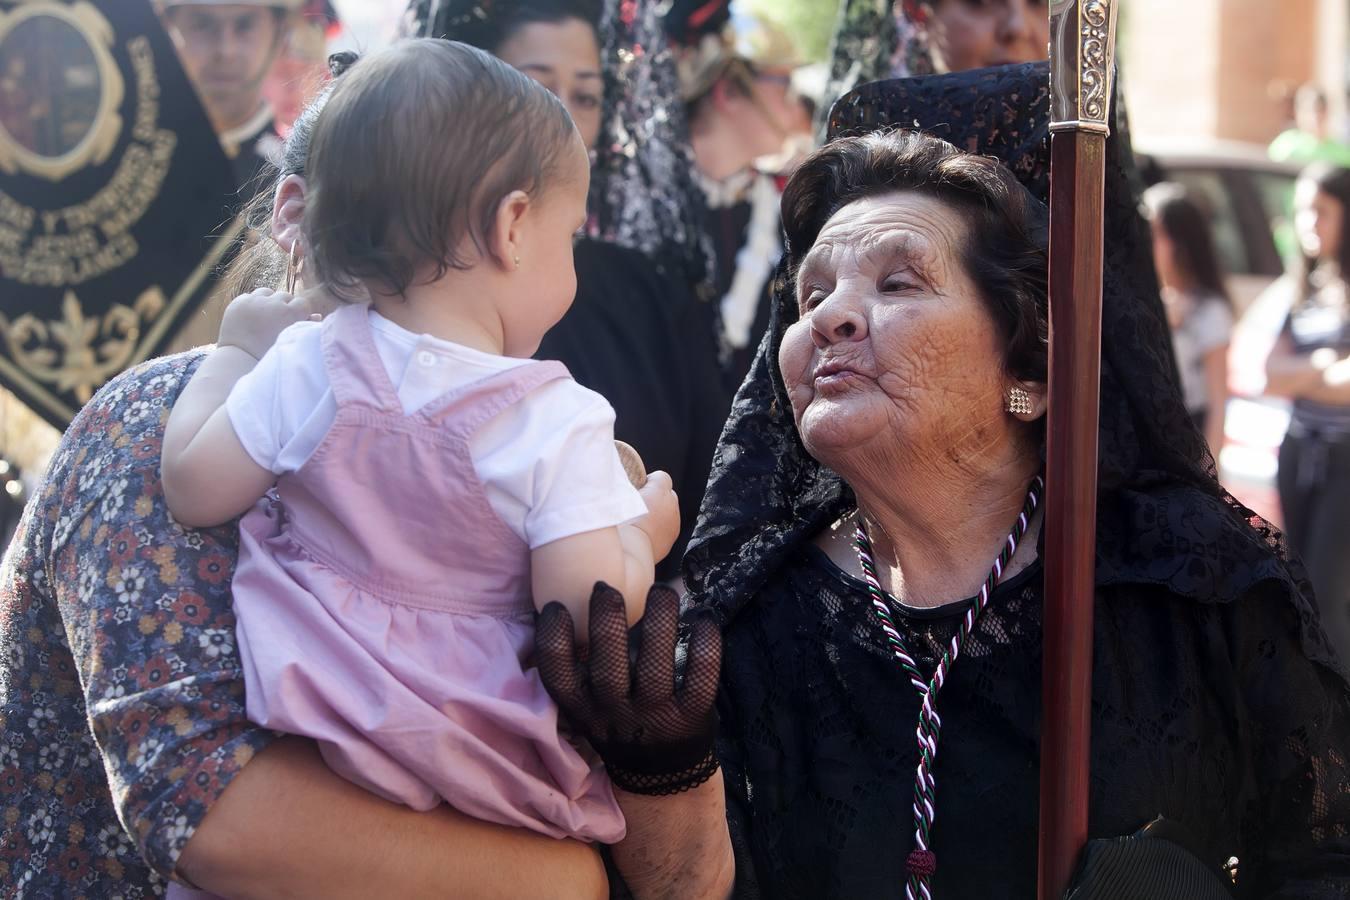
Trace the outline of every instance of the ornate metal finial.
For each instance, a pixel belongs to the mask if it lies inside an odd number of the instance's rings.
[[[1051,80],[1052,110],[1051,131],[1084,131],[1108,135],[1110,106],[1114,79],[1114,53],[1116,24],[1119,0],[1052,0],[1050,13],[1051,25]]]

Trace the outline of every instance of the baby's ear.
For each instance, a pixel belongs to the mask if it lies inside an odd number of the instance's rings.
[[[525,224],[531,205],[531,199],[525,191],[515,190],[503,197],[498,204],[491,232],[487,237],[487,253],[492,260],[505,271],[513,271],[519,267],[525,238]]]

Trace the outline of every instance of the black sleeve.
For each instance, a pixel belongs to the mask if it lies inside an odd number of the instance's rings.
[[[1331,665],[1312,660],[1304,648],[1302,607],[1268,591],[1248,597],[1233,607],[1233,644],[1247,719],[1251,763],[1259,799],[1244,823],[1246,858],[1238,861],[1238,878],[1244,895],[1283,900],[1350,897],[1350,691],[1342,674]]]
[[[749,844],[752,821],[750,812],[748,784],[742,760],[741,739],[732,704],[728,702],[725,693],[718,700],[719,732],[716,747],[724,778],[728,824],[735,859],[736,873],[733,897],[737,900],[759,900],[761,895]]]

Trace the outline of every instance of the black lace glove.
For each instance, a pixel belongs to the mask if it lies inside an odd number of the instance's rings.
[[[630,632],[627,626],[623,597],[602,582],[593,591],[590,603],[588,660],[584,661],[575,644],[573,620],[564,605],[550,602],[538,615],[536,632],[537,662],[543,682],[570,721],[588,737],[616,786],[635,794],[660,795],[683,792],[704,783],[718,768],[713,746],[716,729],[714,702],[717,694],[722,647],[720,628],[709,616],[695,616],[686,620],[687,652],[682,672],[676,672],[676,649],[681,630],[678,596],[668,588],[655,587],[649,592],[644,616]]]

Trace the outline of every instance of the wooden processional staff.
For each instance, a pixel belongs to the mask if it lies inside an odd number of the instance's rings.
[[[1049,393],[1044,557],[1045,567],[1044,649],[1038,878],[1040,900],[1061,900],[1088,835],[1090,699],[1091,695],[1096,501],[1103,268],[1105,154],[1113,89],[1115,26],[1119,0],[1052,0],[1050,57],[1052,109],[1049,268]]]

